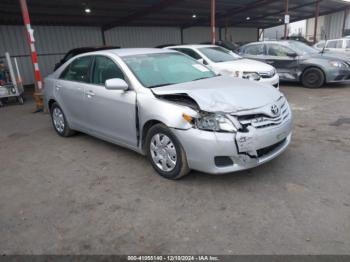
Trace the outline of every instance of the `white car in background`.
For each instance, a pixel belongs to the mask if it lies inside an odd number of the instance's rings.
[[[274,67],[265,63],[253,60],[243,58],[235,53],[217,45],[180,45],[176,46],[170,46],[165,48],[175,50],[190,56],[208,67],[218,74],[224,75],[228,75],[245,79],[253,80],[262,83],[272,85],[276,88],[279,88],[279,77]]]
[[[322,40],[314,45],[314,49],[315,48],[321,51],[322,50],[334,52],[346,52],[350,53],[350,38],[342,38],[338,39],[333,39],[325,41],[326,40]]]

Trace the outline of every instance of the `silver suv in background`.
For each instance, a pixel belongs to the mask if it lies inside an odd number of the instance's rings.
[[[197,61],[176,51],[157,49],[115,49],[83,54],[71,59],[45,79],[45,103],[50,112],[54,129],[61,136],[66,137],[80,131],[113,143],[129,148],[139,153],[146,155],[154,168],[161,176],[171,179],[177,179],[185,175],[192,169],[215,174],[232,172],[254,167],[271,160],[282,153],[290,143],[292,126],[292,112],[284,95],[271,86],[261,85],[255,82],[226,76],[219,76]]]

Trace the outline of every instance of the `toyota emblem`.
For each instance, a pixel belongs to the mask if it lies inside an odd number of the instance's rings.
[[[278,106],[274,104],[274,105],[271,106],[271,111],[273,115],[278,115],[279,114],[279,110]]]

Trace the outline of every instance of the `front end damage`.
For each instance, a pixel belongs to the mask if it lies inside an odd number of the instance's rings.
[[[271,160],[283,152],[289,145],[291,139],[292,121],[292,113],[285,98],[282,95],[278,100],[261,107],[233,112],[212,112],[202,111],[193,98],[183,94],[174,95],[168,96],[158,96],[159,99],[163,99],[173,103],[178,103],[190,107],[198,113],[191,119],[186,119],[192,123],[192,128],[186,129],[171,128],[174,134],[177,136],[185,150],[189,166],[193,169],[208,173],[217,174],[227,173],[252,168]],[[216,124],[211,122],[213,118],[218,116],[226,118],[232,125],[234,129],[225,122],[221,121],[222,124]],[[207,121],[204,125],[202,121]]]

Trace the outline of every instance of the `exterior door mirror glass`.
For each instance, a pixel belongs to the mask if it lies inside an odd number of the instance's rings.
[[[127,83],[122,79],[118,78],[112,78],[114,79],[109,79],[105,81],[105,88],[109,90],[124,90],[124,91],[128,89],[129,87]]]

